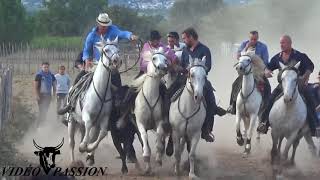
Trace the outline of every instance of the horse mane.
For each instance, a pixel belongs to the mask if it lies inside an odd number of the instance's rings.
[[[255,80],[259,81],[263,81],[264,79],[264,71],[266,67],[266,65],[265,65],[263,60],[257,55],[253,52],[251,51],[247,51],[247,52],[242,55],[250,56],[249,57],[251,58],[252,64],[252,72]]]
[[[136,79],[134,80],[133,81],[130,85],[130,87],[134,88],[136,92],[138,92],[142,89],[143,85],[144,82],[147,76],[147,74],[144,74],[142,75]]]

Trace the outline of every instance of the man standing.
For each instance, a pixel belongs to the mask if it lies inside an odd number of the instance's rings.
[[[260,57],[264,62],[265,66],[266,64],[267,66],[269,57],[268,50],[267,46],[263,43],[259,41],[258,42],[259,36],[259,35],[257,31],[251,31],[249,34],[249,40],[243,41],[237,52],[237,57],[238,61],[241,55],[241,52],[254,51],[256,55]],[[238,76],[237,78],[232,85],[232,90],[230,100],[230,105],[227,111],[232,114],[236,114],[236,100],[239,93],[241,89],[242,81],[242,76]],[[264,78],[264,82],[260,82],[264,87],[263,97],[263,101],[265,102],[267,98],[271,93],[271,87],[269,82],[267,78]]]
[[[49,63],[47,62],[43,62],[41,68],[41,70],[37,72],[35,77],[34,84],[34,88],[36,99],[38,103],[39,109],[39,116],[36,123],[36,125],[38,128],[41,120],[45,121],[47,117],[47,113],[50,105],[52,94],[52,92],[55,96],[56,92],[56,81],[55,77],[49,70]]]
[[[197,32],[192,28],[188,28],[182,32],[182,37],[187,47],[183,49],[181,60],[181,66],[186,70],[189,64],[189,55],[193,58],[197,58],[202,59],[205,55],[206,57],[206,62],[207,72],[208,74],[211,69],[211,53],[209,48],[200,42],[199,41]],[[211,133],[213,128],[214,120],[214,115],[217,114],[220,116],[226,115],[226,111],[220,107],[217,106],[215,101],[215,97],[213,93],[213,88],[210,82],[211,81],[206,80],[206,83],[204,89],[204,96],[206,101],[207,107],[206,113],[206,118],[202,127],[202,132],[201,137],[207,141],[208,142],[213,142],[214,140],[214,135]]]
[[[59,67],[59,71],[55,76],[57,84],[57,89],[56,93],[57,97],[57,112],[65,102],[66,98],[67,95],[70,87],[71,81],[69,75],[65,73],[65,67],[64,65],[60,65]]]
[[[272,77],[273,71],[280,68],[279,62],[283,63],[284,65],[291,66],[295,65],[297,62],[301,62],[298,70],[299,72],[299,81],[298,79],[299,90],[302,96],[305,98],[306,102],[308,115],[307,117],[311,131],[314,136],[315,132],[315,125],[316,119],[315,106],[313,103],[311,94],[306,92],[308,92],[306,87],[308,83],[309,78],[314,69],[314,65],[307,55],[296,50],[292,48],[292,41],[290,36],[284,34],[280,39],[281,52],[275,55],[270,61],[267,65],[267,67],[265,70],[265,76],[268,78]],[[282,93],[282,88],[280,83],[273,91],[270,97],[265,110],[262,115],[261,119],[261,123],[259,125],[257,129],[258,132],[266,134],[270,125],[269,122],[269,114],[276,98],[278,96]],[[281,83],[279,78],[281,74],[278,77],[278,82]]]

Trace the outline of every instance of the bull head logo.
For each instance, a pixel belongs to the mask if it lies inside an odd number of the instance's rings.
[[[59,149],[63,146],[64,142],[64,138],[63,138],[61,143],[58,145],[54,147],[42,147],[38,145],[35,141],[34,139],[33,142],[34,146],[40,151],[36,151],[33,153],[37,156],[39,156],[39,160],[40,164],[47,175],[49,173],[50,169],[55,167],[55,156],[58,154],[60,154],[60,150]]]

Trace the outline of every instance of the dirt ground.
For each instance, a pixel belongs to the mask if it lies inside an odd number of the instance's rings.
[[[270,159],[271,139],[269,134],[262,136],[260,142],[253,140],[252,151],[249,157],[245,158],[242,156],[243,147],[239,147],[236,143],[235,123],[235,116],[227,115],[223,117],[217,117],[215,121],[214,132],[217,140],[213,143],[205,143],[202,139],[197,150],[197,172],[202,179],[231,180],[235,179],[240,180],[263,180],[272,179],[271,172]],[[65,143],[61,151],[61,155],[57,156],[56,163],[59,166],[66,166],[70,163],[67,130],[56,118],[55,109],[55,104],[53,101],[49,114],[49,118],[43,123],[39,129],[29,128],[27,132],[18,141],[13,143],[18,153],[22,155],[24,159],[32,163],[38,163],[38,158],[32,153],[35,149],[32,143],[33,138],[42,146],[54,146],[60,143],[64,137]],[[145,180],[162,179],[187,179],[188,172],[184,171],[183,175],[179,178],[174,175],[173,168],[173,157],[165,157],[162,168],[155,165],[153,155],[152,162],[154,175],[146,177],[141,175],[141,173],[135,169],[133,164],[129,164],[129,172],[126,176],[121,175],[121,160],[114,158],[118,155],[109,135],[101,144],[96,152],[96,166],[108,167],[108,175],[104,177],[86,178],[85,179],[103,180],[108,179],[141,179]],[[304,140],[298,148],[296,163],[296,167],[286,170],[284,174],[284,179],[290,179],[299,180],[304,179],[313,180],[320,179],[320,159],[312,157]],[[34,115],[37,111],[37,105],[32,95],[32,85],[33,77],[17,77],[14,81],[14,96],[19,99],[21,104],[25,107]],[[223,86],[216,86],[217,101],[221,106],[226,107],[228,103],[229,87]],[[138,157],[143,167],[141,146],[135,141],[135,146]],[[78,139],[75,150],[77,159],[85,161],[85,155],[78,152]],[[154,156],[155,148],[155,138],[154,133],[150,132],[152,152]],[[225,80],[215,76],[210,79],[214,82],[214,86],[219,83],[222,84]],[[129,82],[134,74],[124,76],[124,83]],[[218,69],[216,73],[221,73],[222,69]],[[184,160],[186,160],[186,154],[184,154]],[[319,145],[319,140],[315,140]],[[229,79],[235,78],[231,76]]]

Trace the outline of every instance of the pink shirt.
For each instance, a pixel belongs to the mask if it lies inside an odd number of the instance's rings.
[[[169,64],[170,64],[177,60],[177,58],[174,51],[166,46],[162,43],[160,42],[159,46],[157,47],[152,47],[151,48],[150,43],[146,42],[148,43],[145,43],[141,52],[140,61],[140,71],[147,72],[147,68],[148,64],[151,60],[152,58],[152,54],[151,50],[153,49],[157,49],[161,47],[164,49],[164,52],[166,56],[168,59]]]

